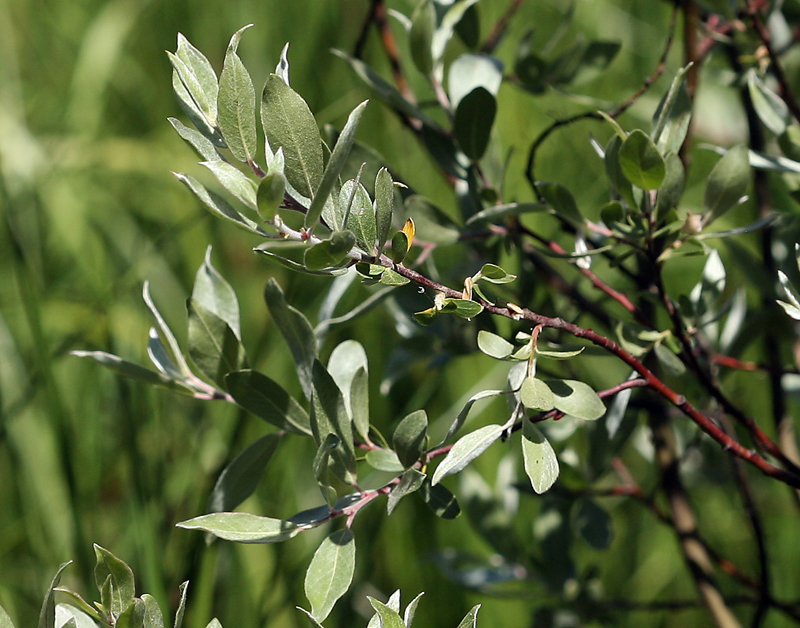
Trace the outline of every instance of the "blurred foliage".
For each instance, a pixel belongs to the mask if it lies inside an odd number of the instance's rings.
[[[208,0],[198,3],[175,0],[0,0],[0,547],[0,602],[19,626],[34,625],[43,593],[60,563],[73,559],[61,583],[92,598],[95,541],[131,564],[142,590],[151,593],[169,616],[178,605],[178,584],[190,579],[186,626],[201,628],[216,614],[225,626],[301,627],[306,621],[297,611],[304,571],[323,533],[313,530],[282,545],[205,544],[202,535],[173,526],[200,513],[223,465],[268,428],[230,406],[183,398],[120,378],[67,354],[74,349],[102,349],[142,363],[150,318],[140,299],[142,282],[149,279],[155,300],[175,331],[184,330],[185,303],[208,242],[214,246],[215,265],[236,289],[242,309],[242,330],[252,364],[296,394],[299,390],[291,357],[269,320],[261,294],[268,277],[276,276],[295,308],[316,312],[328,280],[295,275],[250,253],[258,241],[214,220],[170,174],[170,170],[198,173],[195,157],[165,120],[180,113],[170,88],[171,69],[164,50],[174,50],[176,33],[182,32],[220,68],[230,32],[254,22],[239,50],[258,85],[273,68],[286,41],[291,42],[292,86],[306,99],[319,121],[341,128],[349,111],[369,94],[329,47],[351,52],[369,8],[367,0]],[[399,587],[407,596],[426,591],[416,626],[456,625],[472,605],[482,602],[481,624],[509,628],[530,626],[550,595],[544,584],[534,585],[520,598],[489,597],[454,585],[446,577],[448,561],[435,550],[452,546],[454,561],[490,557],[497,551],[472,526],[479,516],[440,521],[418,500],[405,500],[388,520],[379,506],[366,510],[355,523],[360,553],[356,588],[334,611],[335,626],[363,625],[371,614],[365,594],[383,599]],[[581,86],[581,98],[567,105],[557,92],[537,97],[504,83],[495,131],[499,150],[486,158],[487,170],[509,162],[502,196],[519,201],[535,201],[523,174],[528,146],[552,120],[633,93],[657,63],[667,31],[668,3],[601,0],[576,4],[569,35],[620,41],[622,53],[603,75]],[[440,426],[447,426],[472,392],[504,378],[485,355],[458,356],[458,347],[441,338],[432,340],[448,359],[392,373],[395,325],[378,311],[331,331],[323,353],[350,336],[365,345],[371,365],[389,365],[370,372],[372,392],[387,378],[395,382],[383,396],[372,394],[372,416],[391,434],[390,420],[423,406]],[[692,599],[695,593],[673,534],[644,509],[622,499],[605,501],[617,530],[608,551],[577,543],[573,557],[587,581],[602,572],[609,600]],[[717,489],[728,480],[726,455],[703,442],[703,473],[686,476],[708,540],[752,574],[757,566],[738,495]],[[564,129],[540,151],[538,178],[568,184],[588,218],[597,219],[606,196],[601,160],[582,161],[590,131],[604,145],[613,130],[589,121]],[[366,110],[359,132],[413,188],[456,215],[451,188],[415,140],[390,111],[376,103]],[[287,462],[315,455],[312,443],[297,438],[279,449],[247,511],[282,517],[319,503],[312,473]],[[795,509],[786,489],[755,477],[760,503],[770,504],[767,522],[775,595],[781,599],[800,597]],[[744,115],[725,90],[710,83],[698,96],[695,136],[727,144],[743,139]],[[557,0],[534,0],[524,3],[496,54],[511,66],[517,43],[531,26],[537,35],[558,29],[567,7]],[[513,528],[546,565],[549,551],[535,542],[537,515],[564,511],[558,495],[534,500],[523,494]],[[724,381],[732,399],[759,420],[769,415],[767,376],[735,373]],[[758,285],[757,241],[749,236],[722,250],[730,284]],[[614,626],[707,626],[704,609],[689,610],[632,612],[614,618]],[[682,258],[669,265],[666,278],[671,294],[688,294],[702,272],[702,258]],[[620,121],[626,128],[647,123],[670,80],[663,78]],[[714,162],[711,152],[696,151],[686,201],[700,205],[704,180]],[[599,358],[580,369],[600,387],[625,378],[625,370]],[[505,451],[496,446],[475,464],[490,486]],[[571,318],[573,305],[541,288],[536,295],[545,308]],[[506,3],[488,0],[480,5],[483,31],[496,22]],[[387,76],[388,66],[372,31],[364,57]],[[631,470],[649,473],[636,448],[648,448],[639,438],[623,453]],[[781,233],[784,267],[799,230],[793,221]],[[477,416],[481,422],[505,420],[503,403],[494,401]],[[789,333],[790,321],[763,315],[751,328],[775,325]],[[444,267],[463,263],[459,246],[440,260]],[[677,44],[665,74],[672,76],[682,62]],[[744,348],[742,359],[761,361],[760,346]],[[731,214],[720,220],[720,228],[749,222]],[[410,15],[414,2],[399,0],[388,4]],[[552,222],[531,218],[542,234],[555,229]],[[775,203],[792,203],[779,184]],[[702,72],[725,72],[714,59]],[[464,474],[465,491],[481,479]],[[690,443],[697,434],[687,426],[681,436]]]

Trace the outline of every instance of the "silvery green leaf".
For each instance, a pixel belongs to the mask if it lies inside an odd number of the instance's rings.
[[[325,276],[327,277],[345,275],[348,271],[348,267],[326,268],[318,270],[311,270],[304,265],[276,254],[261,245],[254,249],[255,252],[275,261],[292,270],[300,273],[318,276]]]
[[[554,395],[554,404],[555,408],[566,414],[585,420],[594,420],[602,416],[606,410],[602,401],[595,391],[585,383],[574,380],[548,380],[547,383]]]
[[[282,147],[285,161],[284,175],[291,186],[307,198],[313,198],[323,176],[323,158],[321,137],[314,117],[303,98],[287,85],[281,77],[273,74],[267,80],[262,93],[261,117],[263,128],[273,152]]]
[[[479,400],[496,396],[507,394],[507,391],[499,390],[483,390],[470,397],[458,415],[456,419],[450,427],[440,445],[445,443],[449,438],[459,430],[465,421],[474,404]]]
[[[204,515],[176,524],[180,528],[206,531],[224,540],[245,543],[273,543],[285,541],[295,536],[305,529],[289,521],[253,515],[249,513],[237,512],[224,512]]]
[[[551,445],[538,428],[528,420],[523,420],[523,426],[522,443],[524,466],[533,488],[538,495],[547,491],[555,482],[559,473],[559,466],[557,457]]]
[[[355,233],[357,245],[370,255],[374,255],[377,235],[375,211],[371,200],[364,186],[354,180],[350,180],[343,185],[340,194],[340,203],[347,211],[347,221],[346,228]],[[351,199],[349,209],[344,199]]]
[[[174,335],[157,308],[150,294],[149,286],[149,282],[145,281],[143,287],[143,299],[156,320],[162,334],[166,338],[173,356],[181,372],[185,375],[191,375],[191,371],[184,357],[180,347]]]
[[[685,366],[678,356],[662,343],[657,343],[654,347],[654,353],[657,359],[664,369],[669,373],[676,376],[680,376],[686,372],[686,368]]]
[[[199,155],[206,161],[217,161],[223,159],[211,141],[204,135],[195,129],[189,128],[175,118],[171,117],[167,119],[179,135],[192,146]]]
[[[421,598],[424,594],[424,592],[421,592],[408,604],[405,610],[404,615],[404,621],[406,628],[412,628],[412,626],[416,611],[418,605]],[[399,597],[398,602],[399,604]]]
[[[103,589],[107,581],[110,586],[110,604],[107,608],[114,616],[118,616],[128,609],[134,603],[135,589],[134,574],[130,567],[120,559],[104,548],[95,543],[94,548],[96,559],[94,574],[98,589]]]
[[[739,145],[729,150],[719,161],[712,170],[707,179],[704,197],[704,225],[707,226],[739,203],[746,192],[750,182],[750,169],[747,146]]]
[[[515,280],[516,276],[506,272],[503,268],[494,264],[484,264],[479,272],[472,277],[475,282],[482,280],[495,284],[502,284],[509,283]]]
[[[481,606],[480,603],[472,608],[462,620],[456,628],[477,628],[477,614]]]
[[[346,411],[342,393],[326,369],[319,361],[315,359],[312,369],[313,393],[311,407],[311,428],[317,443],[322,443],[329,434],[335,434],[339,440],[339,444],[331,454],[331,468],[338,478],[348,484],[355,484],[357,477],[357,470],[353,437],[352,422]]]
[[[378,449],[367,452],[365,459],[368,464],[375,469],[393,473],[402,473],[405,468],[394,451],[385,449]]]
[[[312,395],[312,367],[317,355],[316,341],[313,329],[305,316],[296,309],[288,304],[280,287],[274,279],[270,279],[265,288],[265,300],[273,320],[284,338],[292,354],[303,391],[309,400]]]
[[[361,427],[358,432],[366,441],[366,434],[368,430],[368,400],[365,396],[368,392],[364,385],[368,380],[368,363],[366,353],[362,345],[357,340],[346,340],[335,347],[329,359],[328,366],[328,371],[342,392],[346,409],[349,416],[355,420],[355,414],[353,404],[353,395],[356,394]],[[363,425],[363,415],[365,408],[367,423]]]
[[[426,475],[414,468],[408,468],[402,475],[399,483],[393,487],[388,497],[387,511],[390,516],[401,499],[407,495],[419,490],[423,485]]]
[[[757,74],[755,68],[750,68],[747,72],[747,86],[753,106],[758,116],[767,128],[776,135],[780,135],[785,131],[787,124],[791,122],[791,118],[788,107],[781,97],[766,85]]]
[[[159,371],[171,379],[179,381],[184,380],[185,376],[179,369],[167,352],[155,328],[150,328],[148,335],[148,347],[147,351],[151,361]]]
[[[534,377],[527,377],[523,383],[520,390],[520,399],[525,407],[537,411],[548,411],[554,408],[554,397],[552,392],[545,382]]]
[[[304,408],[278,384],[268,377],[256,371],[248,370],[243,370],[230,373],[225,377],[226,388],[238,405],[271,424],[283,430],[303,435],[311,435],[310,418]]]
[[[321,241],[313,246],[307,249],[304,255],[304,263],[307,268],[312,271],[317,271],[328,268],[334,268],[339,267],[348,259],[348,255],[352,250],[356,244],[356,237],[352,231],[345,230],[333,232],[329,238]]]
[[[391,608],[387,605],[370,596],[367,596],[370,603],[380,618],[380,628],[407,628],[397,610]]]
[[[188,311],[188,332],[189,354],[194,363],[203,375],[216,384],[223,385],[225,376],[229,373],[240,369],[246,361],[244,349],[236,335],[225,320],[192,297],[187,303]]]
[[[44,599],[40,612],[38,624],[38,628],[55,628],[55,603],[54,599],[55,593],[54,589],[59,585],[63,570],[73,561],[69,561],[61,564],[52,580]]]
[[[307,571],[304,585],[306,596],[311,604],[313,618],[319,622],[323,621],[329,614],[337,600],[346,592],[352,581],[355,565],[355,544],[352,530],[346,529],[334,532],[324,540],[316,552]]]
[[[179,173],[173,173],[176,178],[187,186],[206,206],[214,214],[232,223],[238,227],[249,232],[265,237],[269,237],[269,234],[259,225],[236,210],[224,199],[213,192],[209,191],[198,181],[191,176]]]
[[[647,134],[637,128],[629,134],[620,147],[618,157],[620,166],[627,179],[634,185],[645,190],[651,190],[658,189],[662,184],[666,174],[666,164],[655,143]]]
[[[252,25],[248,25],[236,32],[232,37],[227,50],[220,78],[217,105],[220,129],[228,147],[235,158],[243,162],[251,162],[254,158],[257,148],[257,137],[255,115],[255,92],[252,80],[247,70],[236,52],[242,33]]]
[[[246,206],[255,211],[257,207],[256,194],[258,185],[237,168],[229,163],[221,160],[215,161],[210,161],[200,162],[200,164],[209,169],[215,176],[222,186],[236,198]]]
[[[212,248],[209,244],[203,263],[197,271],[192,294],[192,298],[226,322],[240,341],[241,339],[240,318],[238,301],[235,292],[231,286],[213,266],[211,262]]]
[[[383,247],[388,237],[391,228],[394,198],[394,185],[390,172],[385,168],[381,168],[376,176],[375,187],[375,207],[377,242],[379,249]]]
[[[368,101],[364,101],[351,112],[345,125],[336,142],[318,185],[313,191],[314,197],[306,215],[305,224],[307,229],[313,228],[319,220],[332,193],[349,155],[355,140],[356,132],[362,115]]]
[[[509,357],[514,351],[514,345],[501,337],[485,330],[480,330],[478,334],[477,341],[478,347],[482,352],[491,357],[499,360],[503,360]]]
[[[427,441],[427,431],[428,421],[426,412],[422,409],[411,413],[402,419],[395,430],[392,438],[393,446],[398,458],[405,468],[413,466],[421,457]]]
[[[134,363],[125,360],[112,354],[100,351],[74,351],[70,353],[77,357],[88,357],[120,374],[151,385],[159,386],[187,394],[194,392],[187,386],[161,373],[153,371]]]
[[[439,464],[431,480],[431,485],[437,485],[443,478],[461,471],[470,463],[501,437],[506,429],[501,425],[492,424],[478,429],[464,436],[455,443],[446,456]]]
[[[211,64],[205,56],[187,40],[183,34],[179,33],[177,39],[176,56],[181,59],[201,90],[211,119],[217,119],[217,103],[218,83],[216,74]]]
[[[288,53],[289,43],[286,43],[281,53],[280,58],[275,70],[274,74],[278,76],[288,85],[290,85],[289,74],[289,66]]]

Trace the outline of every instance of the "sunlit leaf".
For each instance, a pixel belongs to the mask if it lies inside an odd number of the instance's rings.
[[[177,527],[193,530],[202,530],[224,540],[245,543],[273,543],[285,541],[295,536],[305,529],[289,521],[253,515],[248,513],[232,512],[208,514],[178,523]]]
[[[393,487],[388,497],[387,511],[390,516],[401,499],[407,495],[417,491],[421,488],[427,476],[423,473],[413,468],[409,468],[402,475],[398,484]]]
[[[254,158],[257,148],[257,139],[255,115],[255,92],[250,75],[236,52],[242,33],[252,25],[248,25],[236,32],[232,37],[227,50],[219,82],[219,89],[217,104],[220,128],[228,146],[235,158],[243,162],[249,162]]]
[[[108,610],[117,616],[124,612],[134,603],[135,589],[134,574],[129,566],[106,549],[96,544],[94,548],[96,559],[96,563],[94,571],[95,581],[99,589],[103,588],[104,584],[108,581],[110,585],[110,606]]]
[[[546,492],[555,482],[559,474],[559,467],[556,455],[551,445],[538,428],[530,420],[523,420],[522,444],[524,467],[534,490],[538,495]]]
[[[478,348],[487,355],[496,359],[503,360],[509,357],[513,352],[515,348],[513,344],[501,337],[485,330],[479,330],[477,338]]]
[[[525,407],[537,411],[548,411],[554,408],[554,396],[550,388],[543,381],[533,377],[527,377],[523,383],[520,392],[520,399]]]
[[[324,240],[307,249],[304,256],[304,261],[305,265],[309,270],[316,271],[327,268],[339,267],[344,263],[350,252],[356,244],[356,237],[352,231],[346,230],[333,232],[329,239]]]
[[[629,134],[620,147],[618,159],[622,171],[628,180],[634,185],[645,190],[659,189],[666,174],[666,165],[657,147],[651,138],[641,130],[637,129]]]
[[[398,425],[393,435],[393,446],[401,463],[407,469],[419,460],[426,445],[428,420],[425,410],[418,410],[406,416]]]
[[[504,429],[502,425],[491,424],[483,427],[464,436],[455,443],[446,456],[438,465],[431,480],[431,485],[436,485],[447,476],[460,472],[471,462],[487,449],[503,435]]]
[[[591,387],[582,382],[574,380],[546,380],[547,384],[553,392],[555,408],[569,415],[586,420],[594,420],[605,414],[605,407],[602,401]]]
[[[334,532],[324,540],[315,553],[307,571],[304,586],[306,595],[312,607],[312,615],[316,621],[322,622],[330,613],[335,603],[348,589],[352,580],[355,566],[355,544],[352,530],[346,529]]]

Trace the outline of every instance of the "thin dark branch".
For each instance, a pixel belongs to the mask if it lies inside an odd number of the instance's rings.
[[[491,54],[499,43],[506,32],[509,22],[522,5],[525,0],[513,0],[504,13],[494,25],[481,49],[484,54]]]

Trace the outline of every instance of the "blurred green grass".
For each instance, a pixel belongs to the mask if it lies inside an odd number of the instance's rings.
[[[230,407],[184,399],[117,378],[96,365],[67,355],[72,349],[101,349],[144,363],[149,318],[141,299],[141,283],[149,279],[156,302],[181,339],[185,322],[184,302],[208,243],[214,245],[214,263],[237,290],[242,307],[244,338],[254,364],[295,392],[299,391],[288,352],[270,324],[260,294],[267,277],[278,276],[292,303],[311,313],[319,304],[307,281],[268,265],[249,252],[257,241],[215,222],[170,175],[170,170],[198,173],[195,157],[166,123],[166,116],[182,117],[170,89],[170,69],[164,50],[174,50],[177,31],[182,32],[219,67],[230,34],[248,22],[256,24],[244,37],[239,51],[258,86],[273,68],[284,43],[289,40],[292,82],[324,123],[340,125],[351,108],[368,95],[328,48],[352,49],[368,7],[366,0],[239,0],[194,2],[163,0],[0,0],[0,387],[0,602],[20,627],[35,623],[43,592],[60,562],[74,560],[62,583],[94,599],[92,542],[101,543],[133,566],[140,591],[151,592],[165,609],[175,609],[178,584],[190,578],[188,623],[200,628],[216,613],[225,626],[301,626],[302,576],[317,539],[312,532],[279,546],[205,546],[202,535],[173,528],[176,522],[200,514],[220,467],[268,427]],[[456,625],[470,605],[483,602],[481,626],[528,626],[539,588],[523,601],[493,600],[452,587],[427,557],[439,543],[484,555],[490,550],[464,519],[438,523],[421,503],[409,498],[389,520],[375,506],[356,521],[359,561],[354,601],[335,610],[337,625],[362,625],[363,594],[387,595],[402,586],[405,601],[425,589],[420,625]],[[372,368],[372,410],[386,431],[413,405],[426,404],[432,418],[448,410],[493,365],[483,357],[458,358],[439,371],[414,370],[383,400],[376,392],[395,336],[391,322],[377,312],[330,334],[328,349],[349,335],[366,345]],[[591,87],[593,97],[613,101],[632,92],[653,69],[665,33],[666,13],[641,2],[591,2],[577,12],[575,28],[589,36],[623,40],[623,52],[606,79]],[[612,547],[611,555],[636,555],[664,572],[662,588],[634,582],[620,565],[602,568],[621,589],[648,599],[667,591],[688,595],[685,570],[667,533],[657,546],[651,540],[655,523],[628,504],[616,519],[629,547]],[[508,201],[532,198],[522,173],[528,144],[564,105],[558,96],[535,99],[507,85],[502,91],[498,159],[513,149],[505,190]],[[368,109],[360,132],[414,188],[452,209],[452,192],[412,138],[376,101]],[[256,495],[244,505],[251,511],[281,517],[316,504],[317,493],[310,471],[294,462],[314,456],[308,442],[284,443]],[[552,139],[542,154],[540,178],[569,183],[582,205],[600,207],[599,163],[564,162],[564,144],[585,155],[588,127],[579,125]],[[562,17],[559,1],[526,3],[499,52],[509,62],[519,36],[530,26],[547,33]],[[516,527],[528,535],[538,504],[525,496]],[[648,97],[627,116],[630,124],[646,121],[656,100]],[[484,29],[496,20],[506,3],[482,2]],[[387,66],[372,33],[366,57],[384,72]],[[478,468],[490,475],[503,452],[489,452]],[[734,497],[727,497],[718,508],[741,519]],[[397,0],[389,4],[408,13],[413,2]],[[634,618],[660,625],[663,614]],[[607,558],[588,552],[587,561],[603,563]],[[590,132],[606,138],[607,129],[594,125]],[[492,405],[484,417],[504,410]]]

